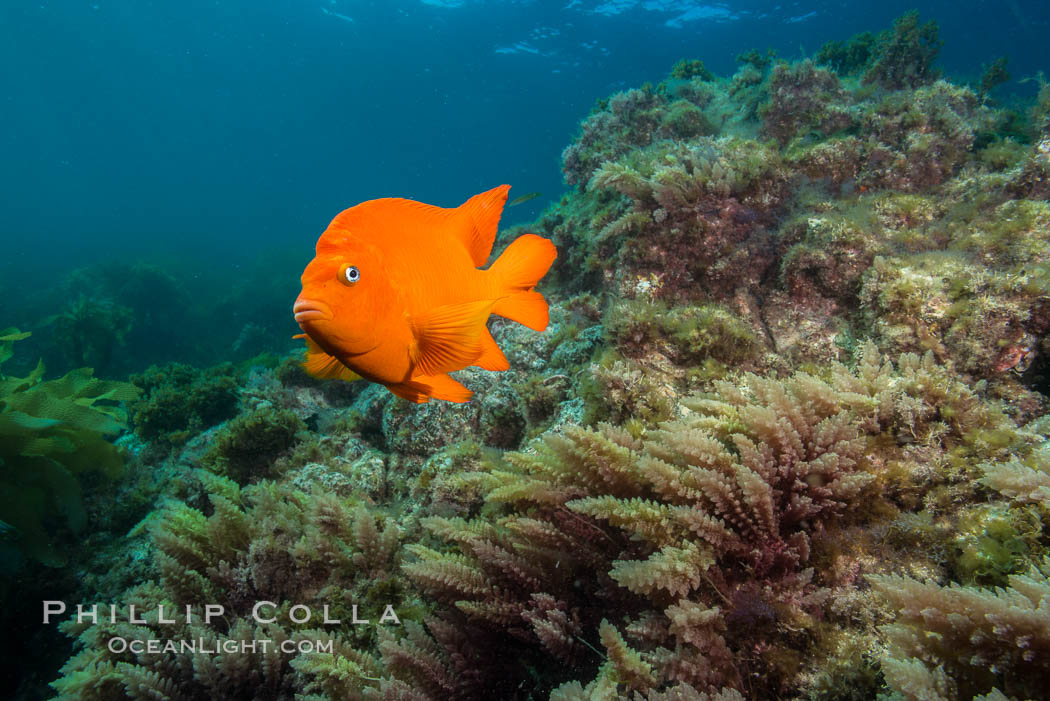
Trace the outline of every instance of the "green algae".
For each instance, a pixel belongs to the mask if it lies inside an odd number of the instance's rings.
[[[682,365],[693,365],[709,359],[735,365],[752,357],[760,344],[753,330],[721,305],[681,306],[670,306],[659,301],[627,300],[611,308],[605,323],[605,332],[609,343],[628,352],[639,353],[645,348],[660,340],[668,342],[675,359]]]
[[[698,78],[704,81],[710,81],[714,79],[714,75],[706,68],[703,61],[698,59],[690,60],[682,59],[671,68],[670,75],[671,78],[686,79]]]
[[[868,66],[876,49],[877,41],[876,35],[871,32],[860,32],[846,41],[838,40],[833,40],[824,44],[818,52],[815,58],[817,63],[828,66],[840,75],[857,75]]]
[[[933,64],[943,43],[938,34],[938,25],[932,20],[920,24],[918,10],[911,10],[895,20],[892,29],[881,31],[871,54],[873,60],[863,75],[863,82],[876,85],[891,90],[899,90],[903,88],[912,88],[934,81],[940,74]]]
[[[132,407],[132,420],[136,433],[145,440],[157,442],[162,445],[178,445],[183,443],[193,434],[233,416],[237,407],[239,388],[232,366],[227,364],[201,370],[181,363],[171,363],[163,366],[152,366],[144,372],[131,377],[131,381],[143,391],[143,398]]]
[[[243,485],[273,476],[277,459],[295,446],[299,439],[299,434],[307,428],[297,414],[289,409],[278,409],[271,406],[263,406],[237,416],[217,431],[212,444],[201,460],[205,466]]]
[[[42,363],[29,375],[22,377],[0,375],[0,462],[4,472],[0,484],[0,523],[4,523],[2,541],[6,564],[17,560],[20,554],[56,568],[66,563],[65,547],[81,533],[87,524],[80,479],[94,472],[112,481],[124,467],[124,454],[108,440],[126,428],[128,422],[122,403],[134,400],[139,392],[132,384],[97,379],[88,367],[72,371],[60,378],[45,381]],[[11,328],[0,331],[0,364],[13,356],[13,344],[30,336]]]
[[[40,327],[50,327],[50,343],[65,354],[64,360],[72,367],[89,366],[104,371],[112,361],[115,348],[124,342],[134,323],[134,314],[131,308],[107,299],[97,299],[80,294],[76,299],[71,301],[62,312],[48,316],[40,322]]]
[[[1037,510],[1030,507],[1010,507],[999,504],[978,507],[964,512],[960,518],[954,540],[957,553],[952,564],[958,580],[963,583],[987,586],[1006,586],[1009,575],[1024,574],[1032,561],[1038,561],[1047,551],[1043,538],[1043,522]]]

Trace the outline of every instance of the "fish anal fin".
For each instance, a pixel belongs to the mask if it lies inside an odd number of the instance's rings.
[[[419,404],[428,402],[430,397],[425,392],[423,386],[414,385],[410,382],[398,384],[389,384],[385,385],[390,392],[401,398],[411,402]]]
[[[446,373],[431,375],[417,375],[403,385],[413,389],[428,397],[458,403],[468,402],[474,393]]]
[[[483,349],[481,337],[482,331],[486,331],[485,324],[495,304],[496,300],[483,300],[472,302],[437,307],[413,318],[412,323],[416,338],[416,344],[412,351],[416,374],[432,376],[464,368],[472,364],[482,355]]]
[[[494,371],[503,371],[508,370],[510,366],[507,359],[487,328],[485,328],[481,335],[481,340],[482,354],[473,364],[485,370]]]
[[[397,396],[412,402],[419,404],[428,402],[431,398],[460,403],[468,401],[472,397],[473,392],[445,373],[434,375],[418,375],[407,381],[401,383],[386,385],[389,391]]]
[[[336,358],[326,353],[309,337],[305,336],[307,347],[307,356],[302,365],[306,372],[317,379],[337,379],[347,381],[354,381],[362,379],[360,375],[356,374]]]
[[[458,232],[471,257],[475,266],[484,266],[488,259],[498,230],[499,221],[510,190],[509,184],[500,186],[474,196],[458,207],[457,212],[464,217],[465,223]]]

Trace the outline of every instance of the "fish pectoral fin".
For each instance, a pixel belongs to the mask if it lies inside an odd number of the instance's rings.
[[[335,357],[324,352],[313,340],[306,336],[307,350],[307,356],[302,366],[308,374],[318,379],[338,379],[346,381],[354,381],[362,379],[360,375],[356,374]]]
[[[417,342],[412,349],[412,359],[417,375],[434,376],[464,368],[474,363],[483,353],[482,332],[487,332],[485,324],[495,305],[495,300],[483,300],[472,302],[436,307],[414,318],[412,324]]]
[[[447,374],[443,373],[434,375],[417,375],[401,385],[417,391],[429,398],[439,399],[452,402],[461,403],[468,401],[472,397],[473,392]]]
[[[485,328],[481,335],[482,354],[473,364],[485,370],[496,371],[503,371],[508,370],[510,366],[507,359],[487,328]]]

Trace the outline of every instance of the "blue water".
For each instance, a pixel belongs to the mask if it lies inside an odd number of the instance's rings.
[[[512,196],[538,190],[545,196],[508,211],[506,221],[528,221],[562,191],[559,155],[597,98],[661,78],[680,57],[700,57],[718,74],[732,73],[736,54],[753,47],[772,47],[789,59],[814,54],[825,41],[886,27],[913,2],[736,2],[720,5],[671,0],[560,0],[556,2],[444,0],[373,2],[361,0],[183,0],[167,2],[136,0],[7,0],[0,5],[0,232],[5,280],[56,275],[55,265],[68,268],[97,258],[179,256],[213,270],[273,245],[302,251],[305,262],[318,234],[338,210],[374,196],[404,196],[451,207],[493,184],[512,183]],[[938,20],[945,43],[939,64],[950,74],[977,75],[981,65],[1005,53],[1014,81],[1004,89],[1034,92],[1034,82],[1018,83],[1049,65],[1050,4],[1034,1],[932,2],[918,4],[922,19]]]

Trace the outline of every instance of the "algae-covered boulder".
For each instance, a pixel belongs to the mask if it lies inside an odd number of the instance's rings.
[[[39,364],[27,377],[7,377],[0,371],[0,521],[3,525],[0,553],[5,569],[15,567],[24,555],[55,567],[63,564],[65,558],[59,545],[59,531],[66,529],[75,533],[84,527],[86,518],[78,475],[94,471],[112,478],[123,468],[123,458],[118,449],[106,439],[126,428],[126,413],[119,403],[136,399],[139,390],[131,384],[97,379],[90,368],[74,370],[57,379],[42,382],[44,367]],[[13,344],[28,337],[29,333],[8,328],[0,333],[0,364],[11,357]]]
[[[131,381],[143,391],[144,397],[132,407],[132,418],[135,431],[143,440],[164,446],[179,446],[195,433],[233,417],[237,410],[239,389],[232,365],[226,364],[202,370],[180,363],[169,363],[161,366],[152,366],[143,373],[131,376]]]
[[[293,410],[262,406],[235,418],[217,432],[212,446],[205,455],[204,462],[211,469],[232,479],[239,484],[247,484],[273,475],[275,461],[298,442],[300,432],[305,431],[306,425]]]

